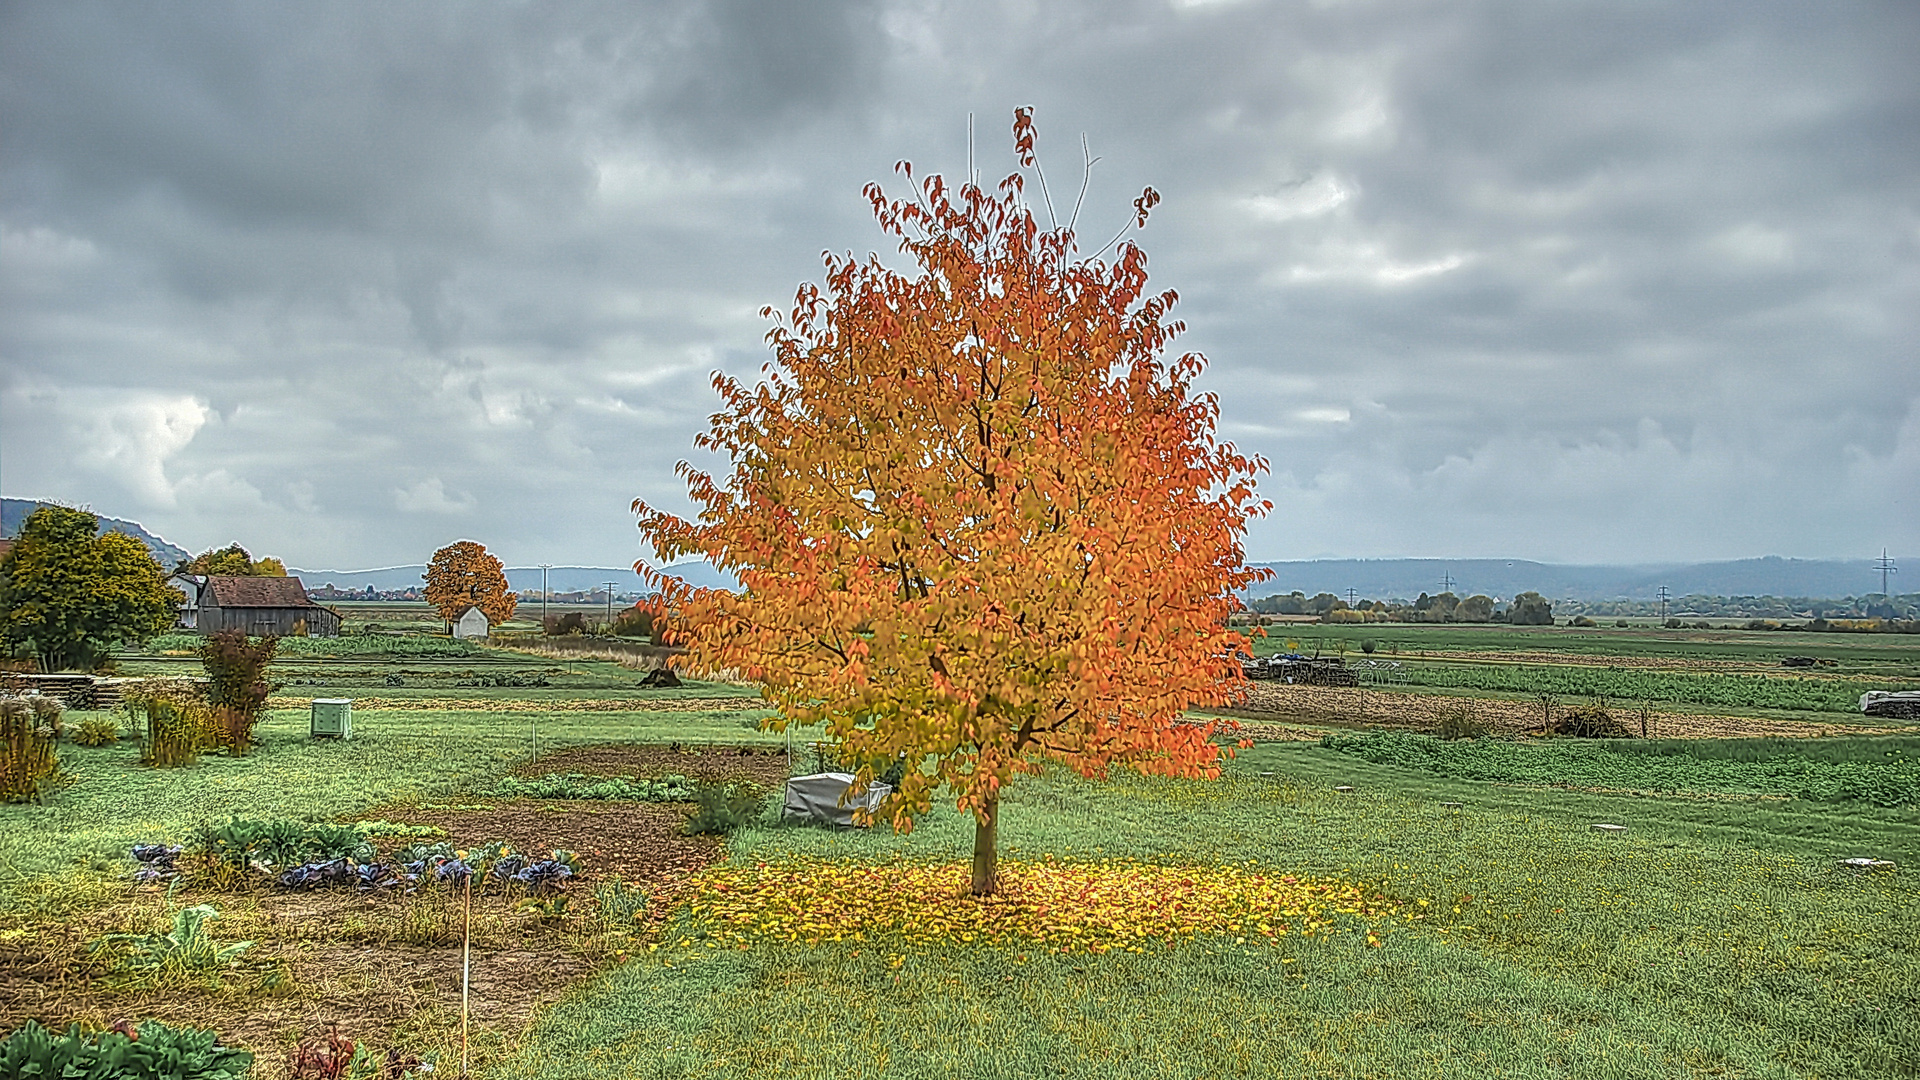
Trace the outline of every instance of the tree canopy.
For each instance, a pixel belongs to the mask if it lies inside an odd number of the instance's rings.
[[[679,464],[700,513],[690,521],[635,501],[642,533],[662,560],[697,554],[741,580],[740,593],[695,589],[639,563],[694,668],[733,669],[761,682],[780,712],[771,725],[823,723],[865,780],[904,760],[903,778],[882,813],[906,830],[943,786],[975,820],[974,893],[994,891],[999,798],[1008,783],[1052,759],[1091,777],[1117,766],[1174,777],[1218,775],[1214,723],[1185,721],[1185,708],[1226,702],[1245,640],[1225,625],[1237,590],[1267,575],[1245,565],[1240,541],[1249,518],[1267,512],[1252,483],[1266,464],[1214,439],[1218,403],[1191,388],[1206,359],[1163,356],[1183,325],[1167,318],[1176,294],[1147,292],[1146,254],[1120,236],[1109,260],[1080,253],[1071,221],[1043,229],[1026,201],[1024,171],[1010,175],[991,191],[900,165],[912,196],[893,200],[875,183],[864,189],[880,227],[916,265],[900,274],[875,257],[826,257],[825,287],[801,284],[789,313],[765,309],[775,359],[757,384],[714,375],[724,405],[696,445],[732,459],[732,474],[720,479]],[[1039,175],[1030,110],[1015,112],[1014,139],[1023,170]],[[1148,188],[1134,204],[1130,228],[1144,225],[1158,195]]]
[[[144,641],[173,627],[182,595],[165,584],[164,571],[137,539],[115,531],[97,535],[98,520],[92,513],[59,506],[41,506],[23,521],[17,543],[0,563],[0,638],[11,653],[33,656],[43,672],[96,667],[116,646],[128,641]]]
[[[237,542],[226,548],[205,551],[175,568],[177,573],[214,576],[262,576],[285,577],[288,572],[279,558],[269,557],[254,561],[249,552]]]
[[[501,561],[476,542],[462,540],[435,552],[425,574],[424,598],[448,621],[456,620],[470,607],[478,607],[491,625],[503,622],[512,617],[517,608],[517,594],[509,590]]]

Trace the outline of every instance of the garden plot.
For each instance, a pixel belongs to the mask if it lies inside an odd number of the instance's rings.
[[[1368,725],[1431,732],[1443,718],[1467,707],[1476,719],[1491,724],[1496,733],[1517,734],[1542,727],[1545,708],[1537,701],[1404,693],[1356,688],[1328,688],[1258,682],[1247,685],[1237,709],[1250,716],[1345,725]],[[1649,715],[1649,735],[1666,738],[1810,737],[1830,735],[1901,734],[1913,730],[1905,726],[1867,726],[1811,721],[1780,720],[1748,716],[1712,715],[1656,710]],[[1615,707],[1613,717],[1636,731],[1640,718],[1637,710]],[[1557,699],[1555,709],[1581,704],[1580,699]]]

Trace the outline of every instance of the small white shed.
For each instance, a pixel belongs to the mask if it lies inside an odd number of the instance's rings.
[[[489,635],[490,625],[485,615],[476,607],[470,607],[453,623],[452,634],[454,638],[486,639]]]

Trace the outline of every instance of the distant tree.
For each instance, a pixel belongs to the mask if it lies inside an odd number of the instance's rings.
[[[1509,608],[1508,621],[1516,625],[1535,625],[1552,626],[1554,621],[1550,602],[1537,592],[1529,591],[1521,593],[1514,598]]]
[[[1306,605],[1307,611],[1314,614],[1323,616],[1334,608],[1337,604],[1344,607],[1344,603],[1331,593],[1321,592],[1310,599]]]
[[[11,653],[34,656],[43,672],[95,667],[121,642],[144,641],[173,627],[182,595],[165,584],[163,570],[138,540],[117,531],[96,536],[96,515],[60,506],[41,506],[23,522],[17,543],[0,564],[0,638]]]
[[[478,608],[491,624],[503,622],[512,617],[517,608],[517,594],[509,591],[502,563],[478,543],[463,540],[436,551],[423,577],[426,583],[424,598],[449,622],[457,619],[470,607]]]
[[[1482,623],[1491,621],[1493,614],[1493,601],[1485,595],[1477,594],[1460,601],[1454,612],[1456,621]]]
[[[235,543],[226,548],[206,551],[178,566],[175,572],[198,575],[217,576],[260,576],[283,577],[288,575],[284,565],[278,558],[268,557],[255,561],[244,547]]]

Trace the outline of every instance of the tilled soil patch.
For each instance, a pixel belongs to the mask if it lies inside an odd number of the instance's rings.
[[[216,1030],[226,1042],[258,1055],[254,1076],[269,1080],[286,1076],[288,1055],[300,1037],[337,1023],[342,1034],[382,1051],[441,1052],[440,1073],[456,1073],[461,989],[460,897],[446,889],[363,894],[349,889],[290,892],[267,887],[233,894],[189,887],[170,897],[159,887],[130,888],[126,902],[66,918],[0,927],[0,1032],[35,1018],[57,1029],[77,1020],[95,1027],[148,1018]],[[609,936],[596,907],[595,886],[615,877],[646,893],[645,922],[661,920],[687,890],[689,876],[724,855],[717,839],[681,835],[684,815],[677,806],[626,802],[508,800],[455,806],[387,806],[371,816],[444,828],[457,848],[501,839],[525,853],[569,849],[583,858],[584,879],[572,883],[566,914],[553,920],[515,906],[520,894],[490,885],[474,897],[471,998],[476,1064],[501,1051],[526,1028],[535,1012],[612,957],[636,946],[636,936]],[[105,955],[89,955],[86,944],[106,933],[161,930],[177,907],[204,902],[221,912],[207,927],[221,941],[251,940],[257,943],[217,980],[192,979],[142,987],[108,971]],[[625,928],[645,936],[646,924]]]
[[[1491,724],[1495,732],[1512,735],[1541,729],[1545,711],[1540,703],[1507,699],[1454,697],[1347,688],[1316,687],[1263,681],[1247,684],[1236,714],[1246,717],[1351,726],[1374,726],[1431,732],[1444,717],[1466,707],[1475,719]],[[1909,728],[1856,726],[1817,722],[1656,711],[1650,714],[1647,735],[1656,738],[1711,738],[1800,737],[1907,733]],[[1637,734],[1641,717],[1637,710],[1616,709],[1612,716]],[[1251,737],[1263,738],[1256,730]],[[1564,704],[1554,706],[1557,714]]]
[[[447,830],[449,842],[458,849],[501,839],[518,851],[543,856],[553,849],[570,850],[583,857],[586,881],[611,877],[658,886],[678,880],[718,860],[723,853],[720,841],[712,837],[687,837],[680,832],[687,817],[677,805],[607,800],[544,800],[516,799],[471,805],[386,808],[379,813],[391,819],[438,826]]]
[[[717,747],[675,747],[606,745],[570,748],[545,755],[538,761],[524,764],[515,771],[521,776],[538,776],[550,773],[580,773],[597,776],[652,777],[676,773],[697,780],[749,779],[773,787],[781,785],[790,773],[785,750],[764,748]]]

